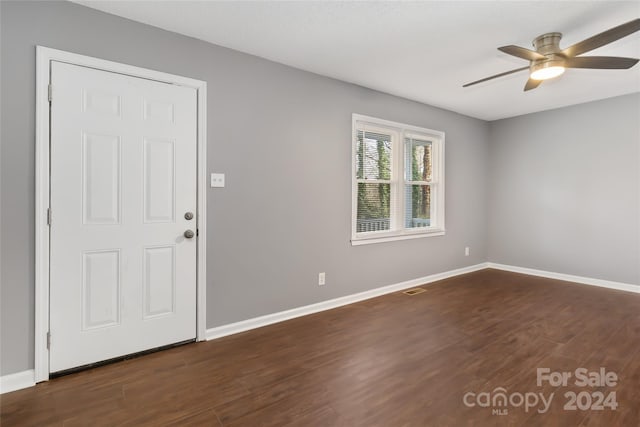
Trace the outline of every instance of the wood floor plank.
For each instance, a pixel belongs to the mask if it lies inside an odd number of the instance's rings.
[[[412,296],[396,293],[204,343],[191,344],[62,377],[33,387],[0,396],[0,422],[2,426],[305,426],[572,426],[640,426],[640,295],[488,269],[426,285],[427,292]],[[500,415],[473,399],[473,405],[464,404],[466,396],[499,390],[555,396],[546,413],[516,405]],[[536,384],[538,367],[560,372],[573,372],[580,366],[594,372],[604,367],[620,376],[616,387],[585,387]],[[616,392],[619,407],[615,410],[564,410],[566,392]]]

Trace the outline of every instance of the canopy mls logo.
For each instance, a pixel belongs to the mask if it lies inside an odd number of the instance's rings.
[[[492,407],[492,415],[508,415],[508,407],[524,407],[527,414],[531,408],[536,408],[538,413],[546,413],[549,409],[555,393],[551,393],[547,399],[543,393],[528,392],[524,393],[516,392],[508,394],[506,389],[499,387],[490,392],[482,392],[477,394],[473,392],[467,392],[463,397],[464,406],[471,407],[477,406],[487,408]]]
[[[578,368],[572,372],[566,371],[553,371],[549,368],[537,368],[536,375],[536,387],[542,387],[546,385],[559,388],[546,396],[543,392],[516,392],[508,393],[504,387],[498,387],[490,392],[468,392],[463,395],[463,404],[468,407],[474,407],[491,408],[492,415],[508,415],[509,408],[523,408],[527,413],[531,410],[535,410],[541,414],[548,412],[554,399],[555,393],[561,391],[561,387],[571,386],[589,388],[600,388],[596,391],[567,391],[563,393],[564,401],[563,409],[567,411],[588,411],[616,410],[618,406],[615,391],[604,392],[600,390],[604,387],[612,388],[618,385],[618,377],[616,373],[602,367],[597,371],[590,371],[586,368]]]

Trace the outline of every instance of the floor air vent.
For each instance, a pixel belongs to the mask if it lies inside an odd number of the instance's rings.
[[[426,290],[422,288],[414,288],[402,292],[407,295],[416,295],[421,293],[426,292]]]

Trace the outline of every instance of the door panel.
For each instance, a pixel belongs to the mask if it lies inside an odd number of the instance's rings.
[[[121,148],[120,137],[111,135],[97,135],[82,132],[82,195],[84,224],[119,224],[121,200],[120,174],[121,158],[120,154]]]
[[[175,215],[175,192],[174,169],[174,159],[175,143],[172,139],[146,138],[144,142],[144,215],[146,223],[159,222],[173,222]]]
[[[51,332],[50,371],[54,372],[194,338],[196,334],[196,238],[188,239],[182,235],[187,228],[195,231],[196,219],[185,220],[184,212],[196,212],[196,151],[197,101],[194,89],[53,61],[51,65],[53,100],[51,107],[51,191],[50,328]]]
[[[144,319],[170,314],[174,313],[175,303],[175,246],[170,246],[146,248],[144,258],[145,262],[144,281]]]
[[[121,308],[120,299],[121,292],[120,283],[120,250],[106,250],[104,251],[88,251],[83,253],[82,278],[82,305],[81,309],[83,322],[82,329],[84,331],[101,327],[119,325]]]

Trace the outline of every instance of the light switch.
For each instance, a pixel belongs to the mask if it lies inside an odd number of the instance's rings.
[[[225,175],[222,173],[212,173],[211,176],[211,182],[210,186],[212,187],[216,187],[220,188],[225,187]]]

